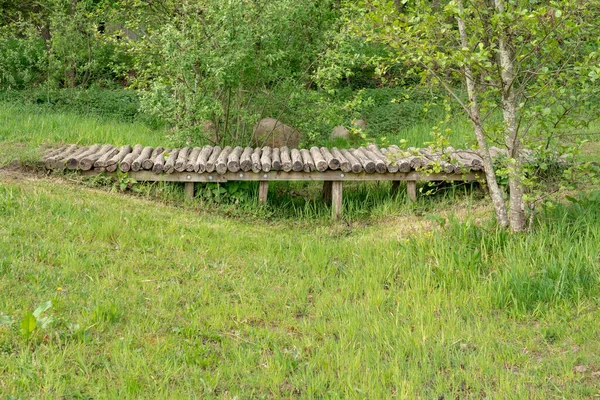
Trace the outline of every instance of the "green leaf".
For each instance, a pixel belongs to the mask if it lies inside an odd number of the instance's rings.
[[[33,313],[34,317],[37,319],[39,319],[41,314],[53,306],[51,301],[46,301],[38,306],[38,307]]]
[[[12,325],[14,321],[12,319],[10,316],[2,315],[0,317],[0,325]]]
[[[31,334],[35,329],[37,324],[36,317],[29,311],[28,311],[23,318],[20,323],[21,333],[25,336],[29,337]]]

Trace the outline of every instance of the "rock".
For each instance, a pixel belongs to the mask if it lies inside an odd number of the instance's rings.
[[[338,138],[349,139],[350,137],[350,133],[348,129],[341,125],[334,127],[331,133],[330,138],[333,139]]]
[[[358,119],[352,121],[353,126],[358,129],[365,130],[367,125],[366,126],[366,121],[362,119]]]
[[[290,148],[297,148],[302,137],[302,134],[292,127],[284,124],[279,120],[272,118],[264,118],[257,123],[254,129],[253,138],[253,144],[258,147],[268,146],[273,147],[281,147],[286,146]]]

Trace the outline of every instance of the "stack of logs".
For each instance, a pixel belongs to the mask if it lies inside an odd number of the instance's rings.
[[[214,146],[175,148],[151,147],[138,144],[134,146],[127,145],[120,147],[96,144],[92,146],[67,145],[51,151],[44,156],[43,160],[47,168],[55,170],[74,169],[114,172],[118,169],[123,172],[146,170],[159,174],[178,172],[215,173],[222,174],[241,171],[266,172],[272,171],[303,172],[338,170],[347,173],[391,173],[430,170],[451,174],[483,170],[483,160],[476,152],[449,148],[441,152],[425,148],[421,149],[411,148],[404,150],[396,146],[381,148],[371,145],[365,147],[345,149],[318,147],[306,149],[273,148],[269,147],[255,148],[248,147]]]

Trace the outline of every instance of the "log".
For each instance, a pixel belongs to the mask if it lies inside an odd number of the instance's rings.
[[[386,149],[385,153],[390,160],[397,165],[399,172],[410,172],[412,168],[411,164],[414,157],[409,155],[406,151],[400,149],[398,146],[393,145]]]
[[[149,146],[145,146],[139,156],[132,162],[131,169],[133,171],[139,171],[142,167],[143,162],[151,157],[153,149],[153,148]]]
[[[197,159],[194,164],[194,171],[200,173],[202,173],[206,171],[206,165],[211,154],[213,150],[212,146],[205,145],[202,149]]]
[[[195,171],[195,166],[199,155],[203,148],[199,147],[194,147],[188,156],[188,160],[186,164],[185,171],[187,172],[191,172]]]
[[[302,157],[299,150],[297,149],[292,149],[291,152],[292,170],[296,172],[302,171],[304,166],[303,165]]]
[[[143,149],[142,145],[140,144],[136,144],[133,148],[132,152],[126,155],[124,159],[120,162],[119,167],[119,169],[123,172],[128,172],[131,168],[131,166],[133,162],[141,153]]]
[[[342,149],[340,151],[342,155],[349,163],[351,168],[351,172],[356,173],[360,173],[363,169],[363,168],[359,160],[354,157],[348,150]]]
[[[114,147],[108,144],[101,147],[100,150],[81,159],[79,163],[79,169],[86,171],[91,169],[94,167],[94,163],[99,159],[110,152]]]
[[[349,151],[360,163],[364,170],[368,173],[374,173],[376,170],[375,162],[371,160],[359,150],[351,148]]]
[[[240,167],[242,171],[247,172],[251,170],[252,168],[252,159],[251,157],[254,150],[252,147],[246,147],[240,157]]]
[[[272,170],[277,171],[281,170],[281,165],[280,148],[274,148],[273,147],[271,156],[272,158]]]
[[[332,181],[332,219],[338,219],[342,216],[343,198],[343,185],[341,181]]]
[[[160,146],[155,148],[149,158],[144,160],[142,163],[142,168],[145,170],[152,170],[154,165],[154,161],[156,160],[157,156],[163,152],[164,152],[164,148]]]
[[[359,147],[361,148],[357,149],[369,159],[375,163],[375,171],[378,173],[384,173],[387,171],[387,167],[384,160],[378,156],[373,152],[363,147]]]
[[[173,149],[165,163],[163,168],[163,172],[169,174],[173,173],[175,170],[175,164],[178,158],[180,149]]]
[[[316,168],[319,172],[324,172],[328,167],[328,163],[323,156],[323,155],[318,147],[311,147],[310,152],[310,154],[314,162],[314,164]]]
[[[430,162],[429,167],[434,167],[437,163],[439,165],[443,172],[448,173],[454,173],[454,166],[446,161],[442,159],[441,154],[439,153],[434,153],[431,149],[423,148],[418,151],[427,158]]]
[[[236,146],[231,152],[228,157],[227,163],[227,167],[230,172],[238,172],[240,169],[240,158],[244,150],[241,146]]]
[[[260,159],[262,171],[267,172],[269,172],[271,168],[271,148],[268,146],[264,146],[262,149],[261,159]]]
[[[336,170],[340,168],[340,162],[339,157],[334,156],[326,147],[322,147],[321,146],[320,151],[324,159],[328,166],[331,170]]]
[[[177,158],[175,162],[174,169],[174,170],[178,172],[182,172],[186,169],[188,160],[188,155],[190,151],[189,147],[185,147],[180,150],[179,150]]]
[[[387,171],[391,173],[396,173],[399,169],[397,164],[393,162],[392,161],[391,159],[387,157],[386,153],[384,153],[384,150],[387,152],[386,148],[380,150],[376,145],[372,144],[371,144],[366,147],[370,150],[370,151],[378,156],[384,163]]]
[[[162,152],[158,154],[154,160],[154,164],[151,171],[158,174],[163,172],[164,170],[164,166],[166,161],[165,157],[169,157],[170,156],[173,149],[169,148],[167,148]]]
[[[315,164],[313,160],[309,151],[310,150],[304,149],[300,149],[300,153],[302,157],[303,167],[304,172],[312,172],[316,169]]]
[[[118,148],[113,147],[112,150],[106,153],[101,157],[97,160],[95,161],[94,165],[94,169],[97,170],[102,169],[106,170],[105,169],[107,163],[112,157],[118,153],[120,149]]]
[[[225,147],[224,147],[219,156],[217,159],[216,166],[216,172],[221,175],[226,173],[227,172],[228,164],[228,157],[232,150],[231,146],[227,146]]]
[[[285,146],[281,147],[280,151],[282,171],[289,172],[292,170],[292,162],[289,148]]]
[[[62,151],[57,153],[50,157],[46,158],[45,164],[47,168],[52,169],[58,168],[61,161],[66,158],[70,155],[77,151],[78,146],[73,144],[73,145],[68,146]]]
[[[69,146],[68,145],[64,145],[59,147],[58,148],[50,149],[44,155],[42,160],[45,161],[50,158],[55,156],[65,151]]]
[[[85,151],[80,153],[79,152],[76,156],[75,154],[70,156],[67,161],[66,166],[69,169],[74,169],[78,168],[80,161],[86,157],[94,154],[100,150],[101,146],[98,144],[94,144]]]
[[[256,173],[260,172],[262,168],[261,159],[260,161],[261,152],[261,148],[256,147],[251,155],[252,166],[252,170],[255,174]]]
[[[350,162],[338,149],[334,147],[331,151],[333,157],[339,160],[339,167],[343,172],[347,173],[352,171],[352,166]],[[330,167],[331,169],[331,164]]]
[[[450,160],[455,160],[460,165],[462,164],[465,168],[470,169],[476,171],[483,169],[483,161],[477,153],[468,151],[456,150],[451,147],[447,147],[444,151],[449,154]]]
[[[211,173],[215,170],[216,164],[216,162],[220,153],[222,149],[218,146],[214,146],[216,147],[213,147],[212,152],[206,163],[205,171]]]
[[[105,167],[107,172],[115,172],[118,166],[127,155],[131,153],[132,149],[133,148],[129,145],[125,145],[120,148],[119,152],[107,161]]]

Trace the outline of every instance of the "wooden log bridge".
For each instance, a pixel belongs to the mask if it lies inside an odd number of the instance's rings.
[[[342,213],[342,187],[344,181],[393,181],[392,190],[397,191],[400,181],[406,181],[408,201],[417,201],[416,181],[477,181],[485,179],[482,159],[476,152],[449,148],[439,151],[428,149],[401,149],[395,145],[380,149],[376,145],[347,149],[313,147],[309,149],[233,147],[207,146],[201,147],[169,148],[144,146],[140,144],[120,146],[104,145],[81,146],[70,144],[48,151],[42,158],[46,168],[57,171],[68,169],[81,171],[85,174],[114,174],[118,170],[138,181],[168,181],[184,183],[186,196],[192,199],[194,195],[194,184],[198,182],[259,181],[258,202],[267,203],[268,185],[270,181],[324,181],[324,198],[332,202],[332,218],[339,218]]]

